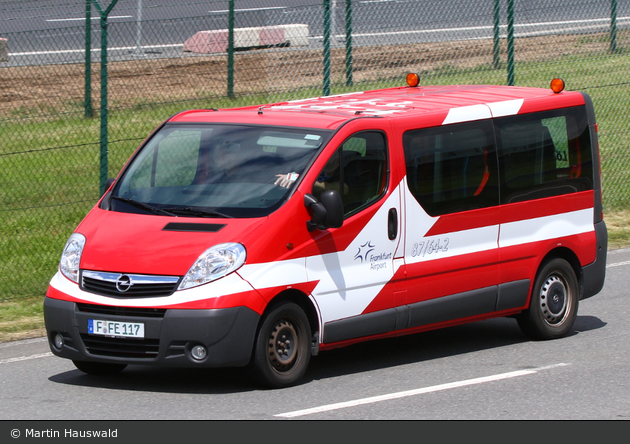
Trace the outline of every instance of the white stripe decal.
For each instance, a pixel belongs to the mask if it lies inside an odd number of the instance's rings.
[[[251,291],[252,287],[235,272],[213,282],[186,290],[177,291],[170,296],[147,298],[127,298],[123,300],[115,299],[110,297],[98,295],[81,290],[78,285],[70,281],[58,272],[53,277],[50,283],[52,287],[74,298],[88,302],[107,305],[116,305],[121,303],[125,306],[132,307],[160,307],[210,299],[227,295]]]
[[[517,115],[524,102],[524,99],[516,99],[518,100],[513,100],[491,103],[487,104],[490,107],[493,118],[513,115]]]
[[[450,109],[447,116],[442,124],[445,125],[449,124],[466,122],[484,119],[488,119],[492,117],[488,106],[483,104],[460,107]]]
[[[308,282],[306,270],[305,257],[293,259],[282,261],[252,264],[245,264],[238,272],[245,280],[252,284],[255,288],[259,289],[286,286]]]
[[[566,213],[507,223],[501,225],[499,244],[500,247],[506,247],[518,245],[522,245],[535,242],[585,233],[594,231],[593,220],[593,208]]]
[[[371,220],[363,226],[345,250],[330,254],[308,257],[306,262],[309,281],[318,280],[318,284],[312,292],[321,312],[322,321],[327,322],[357,315],[363,312],[393,277],[401,263],[394,260],[394,254],[397,248],[397,242],[393,242],[387,238],[388,213],[390,208],[400,208],[400,184],[382,204]]]
[[[514,115],[518,114],[525,100],[523,99],[512,100],[460,107],[450,109],[447,116],[443,122],[442,125],[467,122],[478,120]]]

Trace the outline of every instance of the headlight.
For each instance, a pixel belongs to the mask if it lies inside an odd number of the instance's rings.
[[[220,278],[236,270],[242,266],[246,258],[246,252],[243,245],[238,243],[225,243],[216,245],[205,251],[196,261],[187,273],[179,286],[179,290],[189,288],[204,284]]]
[[[64,276],[77,283],[79,279],[79,268],[81,256],[86,240],[82,234],[77,233],[73,233],[67,242],[62,253],[59,266],[60,270]]]

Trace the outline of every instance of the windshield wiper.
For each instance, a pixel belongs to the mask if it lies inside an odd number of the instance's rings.
[[[234,217],[232,216],[212,210],[196,207],[171,207],[162,209],[175,215],[185,215],[190,216],[209,217],[232,218]]]
[[[149,211],[153,213],[159,213],[171,216],[175,216],[176,215],[168,210],[159,208],[142,202],[131,199],[121,197],[117,196],[112,196],[113,199],[120,201],[145,210]]]

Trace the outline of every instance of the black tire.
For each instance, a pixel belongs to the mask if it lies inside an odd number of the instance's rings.
[[[307,369],[310,359],[310,348],[311,332],[309,322],[304,312],[297,304],[288,302],[278,305],[265,314],[258,332],[254,348],[252,362],[252,368],[256,377],[261,384],[270,388],[280,388],[292,386],[301,379]]]
[[[526,335],[537,340],[557,339],[566,336],[572,328],[577,316],[579,299],[578,295],[579,291],[578,282],[574,271],[568,262],[562,259],[553,259],[544,264],[537,276],[532,291],[529,309],[517,316],[518,325]]]
[[[115,374],[119,373],[126,368],[126,364],[103,363],[88,361],[81,361],[73,360],[74,365],[81,371],[88,374],[95,375],[108,375]]]

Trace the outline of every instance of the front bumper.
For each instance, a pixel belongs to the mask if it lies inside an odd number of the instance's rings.
[[[123,308],[70,302],[46,297],[44,303],[44,317],[51,351],[58,356],[74,360],[175,367],[212,367],[245,366],[250,359],[260,315],[246,307],[198,310],[178,309]],[[88,334],[88,319],[141,323],[145,325],[145,337],[141,339],[119,338]],[[208,351],[206,357],[200,361],[192,358],[190,351],[194,345],[204,345]],[[57,348],[54,343],[54,337],[59,333],[63,338],[63,347]]]

